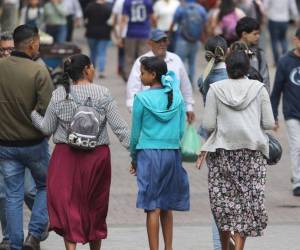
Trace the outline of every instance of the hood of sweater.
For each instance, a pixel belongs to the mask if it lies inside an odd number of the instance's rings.
[[[244,79],[228,79],[216,82],[210,86],[216,95],[219,100],[224,104],[230,107],[235,110],[242,110],[246,109],[249,105],[257,96],[261,90],[265,86],[261,82],[254,80],[250,80],[246,78]]]
[[[180,108],[181,105],[183,105],[183,98],[180,92],[176,90],[173,90],[173,100],[171,105],[169,109],[167,109],[168,98],[167,94],[162,87],[158,89],[149,89],[140,93],[136,96],[141,102],[148,111],[151,112],[156,119],[163,122],[167,122],[173,118],[178,112]]]
[[[300,57],[295,54],[295,49],[292,50],[287,53],[288,57],[290,57],[294,59],[299,60],[300,58]]]

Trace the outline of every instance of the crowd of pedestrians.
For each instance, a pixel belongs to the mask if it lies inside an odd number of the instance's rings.
[[[295,24],[300,24],[296,1],[259,0],[249,1],[244,0],[198,1],[159,0],[154,3],[150,0],[118,0],[111,2],[100,0],[81,2],[77,0],[29,0],[25,3],[11,0],[3,0],[1,4],[0,69],[0,169],[0,218],[3,238],[0,249],[11,250],[40,250],[40,242],[47,239],[50,230],[62,236],[67,250],[75,250],[78,243],[89,243],[90,250],[100,250],[102,240],[107,237],[107,218],[111,177],[111,155],[109,147],[108,125],[131,156],[130,174],[136,175],[138,190],[136,207],[144,209],[150,250],[159,250],[159,228],[161,223],[166,250],[173,250],[173,211],[188,211],[190,207],[189,180],[182,163],[180,148],[186,125],[195,122],[194,101],[193,97],[197,52],[203,43],[205,52],[206,67],[198,80],[199,89],[203,97],[205,107],[198,132],[205,142],[197,156],[196,167],[200,169],[205,160],[208,168],[208,187],[212,218],[214,249],[244,249],[247,237],[262,235],[268,224],[268,216],[264,205],[267,161],[269,157],[269,138],[265,130],[278,130],[278,108],[281,96],[283,97],[283,112],[288,134],[292,170],[293,196],[300,196],[300,138],[297,132],[300,125],[300,27],[296,32],[293,40],[295,48],[288,53],[286,33],[291,12]],[[72,41],[73,29],[84,21],[90,57],[83,54],[72,55],[64,60],[62,76],[54,84],[47,68],[39,57],[40,29],[52,36],[56,44]],[[132,116],[131,130],[122,117],[109,89],[95,83],[95,75],[105,79],[106,53],[112,37],[118,48],[118,72],[126,82],[126,105]],[[276,71],[274,86],[271,88],[268,63],[265,56],[262,30],[266,23],[269,30]],[[23,223],[23,206],[24,200],[31,212],[27,236],[24,242]],[[51,136],[56,147],[50,156],[48,140]],[[279,42],[282,48],[282,58],[277,47]]]

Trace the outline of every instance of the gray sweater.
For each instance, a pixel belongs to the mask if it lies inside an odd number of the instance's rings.
[[[71,95],[74,91],[79,101],[83,103],[88,97],[91,97],[93,102],[94,106],[99,108],[101,130],[97,145],[109,145],[109,140],[107,128],[107,123],[109,124],[113,132],[115,133],[119,140],[125,148],[129,148],[129,129],[126,122],[121,116],[115,102],[112,98],[108,89],[102,86],[94,84],[89,84],[85,85],[71,85]],[[34,126],[40,130],[46,135],[50,135],[53,134],[53,141],[55,144],[60,143],[67,143],[67,137],[70,124],[73,116],[78,106],[71,96],[66,100],[66,90],[62,87],[58,87],[53,93],[52,97],[44,117],[34,110],[31,114],[31,118]]]
[[[269,154],[268,138],[263,130],[273,129],[275,123],[268,93],[263,84],[258,81],[246,79],[240,79],[236,80],[228,79],[211,84],[208,92],[204,114],[203,127],[211,134],[202,148],[202,151],[214,152],[219,148],[230,150],[234,150],[246,148],[252,150],[256,150],[262,152],[267,158]]]

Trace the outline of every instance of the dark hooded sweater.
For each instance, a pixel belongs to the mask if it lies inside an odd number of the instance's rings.
[[[282,93],[283,99],[283,114],[285,120],[292,119],[300,119],[300,57],[295,54],[294,51],[290,51],[289,53],[282,57],[279,61],[277,68],[274,85],[271,96],[272,108],[274,115],[276,121],[278,117],[278,108],[280,100]]]

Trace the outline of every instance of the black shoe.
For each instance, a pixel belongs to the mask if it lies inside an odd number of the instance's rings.
[[[10,244],[9,240],[3,240],[0,244],[0,250],[10,250]]]
[[[40,250],[40,240],[39,240],[29,233],[23,245],[23,250]]]
[[[296,187],[293,191],[293,195],[296,196],[300,196],[300,187]]]

